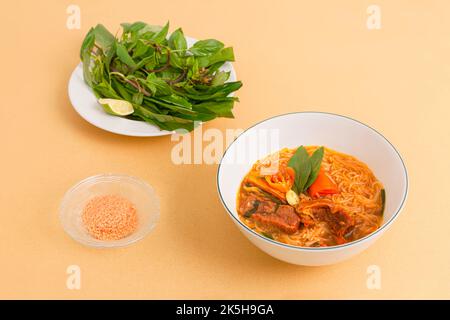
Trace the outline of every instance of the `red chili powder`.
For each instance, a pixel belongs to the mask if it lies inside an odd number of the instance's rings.
[[[134,205],[126,198],[116,195],[105,195],[92,198],[86,205],[82,214],[82,220],[89,234],[96,239],[103,240],[119,240],[133,233],[137,228],[138,222],[137,211]]]

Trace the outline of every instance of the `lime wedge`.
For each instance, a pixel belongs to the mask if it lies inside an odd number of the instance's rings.
[[[132,104],[129,102],[124,100],[114,99],[99,99],[98,101],[102,106],[105,111],[106,112],[110,114],[120,116],[124,116],[132,114],[134,111]]]

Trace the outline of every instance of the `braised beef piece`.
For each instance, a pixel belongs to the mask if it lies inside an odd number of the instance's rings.
[[[255,206],[258,205],[258,199],[253,195],[249,195],[249,196],[242,200],[239,207],[239,212],[241,215],[245,215],[248,212],[254,209]]]
[[[300,219],[296,213],[295,214],[294,208],[288,205],[280,205],[274,213],[256,213],[252,215],[253,219],[258,222],[265,226],[268,230],[276,229],[280,230],[288,234],[292,234],[297,231],[300,223]]]
[[[298,229],[301,220],[295,212],[294,208],[288,205],[279,205],[276,203],[271,201],[261,200],[254,195],[250,195],[242,200],[239,207],[240,214],[247,218],[251,217],[256,221],[260,223],[267,228],[267,231],[277,229],[289,234],[295,233]]]
[[[312,213],[315,219],[326,223],[332,232],[338,237],[342,237],[351,226],[353,226],[353,220],[347,213],[338,210],[333,213],[329,207],[317,207],[312,210]]]
[[[353,219],[345,212],[336,207],[332,201],[328,199],[316,199],[318,200],[304,201],[296,208],[303,224],[307,226],[316,222],[325,222],[328,226],[330,230],[337,238],[341,238],[350,231],[350,227],[354,225]]]
[[[256,211],[258,213],[263,213],[267,214],[274,213],[276,210],[278,205],[274,202],[268,201],[260,201],[260,202]]]
[[[275,212],[277,205],[276,203],[270,201],[260,200],[255,196],[254,195],[250,195],[241,202],[239,209],[240,214],[244,216],[245,217],[249,217],[255,213],[262,213],[269,214]]]

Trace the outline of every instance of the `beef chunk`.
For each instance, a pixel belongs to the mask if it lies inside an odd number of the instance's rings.
[[[273,213],[275,212],[277,208],[277,204],[273,202],[269,201],[260,201],[260,202],[256,211],[258,213],[263,213],[268,214]]]
[[[312,213],[315,219],[326,223],[330,229],[336,236],[341,237],[345,234],[347,229],[353,225],[353,219],[346,213],[342,211],[338,210],[332,212],[329,207],[317,207],[312,210]]]
[[[254,209],[255,206],[258,205],[258,201],[256,197],[253,195],[249,195],[249,196],[243,199],[242,200],[239,207],[239,212],[241,215],[245,215],[248,212]]]
[[[256,213],[252,216],[254,220],[258,222],[269,230],[277,229],[282,231],[288,234],[292,234],[297,231],[300,223],[300,219],[295,212],[293,207],[286,205],[280,205],[277,210],[273,213]]]
[[[322,222],[326,223],[328,227],[333,234],[339,238],[341,238],[346,232],[354,223],[353,219],[345,212],[336,206],[333,202],[328,199],[316,199],[318,200],[304,201],[297,207],[297,211],[302,221],[305,225],[309,225],[315,222]],[[312,220],[307,220],[303,221],[302,217],[305,216],[312,218]]]
[[[241,201],[239,208],[239,213],[245,217],[249,217],[255,213],[260,213],[267,214],[274,213],[277,207],[276,203],[270,201],[260,200],[255,196],[251,195]]]

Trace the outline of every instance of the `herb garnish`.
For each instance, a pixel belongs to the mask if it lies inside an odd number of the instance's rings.
[[[199,41],[189,48],[182,30],[177,28],[168,38],[169,23],[162,27],[147,24],[143,22],[121,23],[123,31],[120,36],[115,37],[101,24],[89,30],[81,46],[80,55],[83,65],[84,80],[93,90],[97,98],[124,100],[132,103],[134,111],[128,118],[135,120],[145,121],[165,130],[174,130],[179,129],[194,130],[194,122],[204,122],[219,117],[233,118],[232,107],[239,98],[228,96],[242,86],[241,81],[227,82],[230,73],[219,70],[226,61],[234,61],[233,48],[224,46],[222,42],[212,39]]]
[[[304,147],[300,146],[295,152],[289,161],[288,166],[294,169],[296,175],[294,183],[292,189],[298,194],[304,193],[313,183],[317,178],[320,168],[324,153],[324,147],[318,148],[310,157],[308,153]]]

